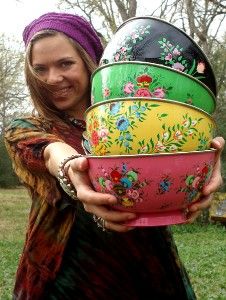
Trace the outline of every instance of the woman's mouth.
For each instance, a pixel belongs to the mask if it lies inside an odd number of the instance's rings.
[[[51,92],[51,94],[54,99],[67,97],[71,90],[71,87],[64,87],[66,88],[59,89]]]

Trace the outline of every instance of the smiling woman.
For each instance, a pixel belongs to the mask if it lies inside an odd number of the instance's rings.
[[[32,201],[25,243],[18,267],[13,294],[13,300],[70,300],[74,299],[91,300],[103,299],[114,300],[144,300],[147,294],[153,299],[175,299],[192,300],[196,298],[185,269],[179,257],[170,229],[164,226],[135,229],[126,225],[126,221],[135,219],[135,213],[112,210],[110,204],[117,204],[116,197],[107,193],[96,192],[91,184],[88,173],[89,165],[86,157],[80,157],[84,152],[81,143],[85,127],[84,114],[90,105],[91,75],[99,63],[103,50],[101,42],[94,28],[81,16],[63,13],[47,13],[34,20],[25,28],[23,36],[26,49],[25,58],[25,72],[26,80],[35,109],[35,113],[28,117],[22,117],[13,121],[6,131],[5,136],[6,145],[16,173],[29,191]],[[202,201],[189,207],[188,222],[193,221],[205,207],[209,205],[211,194],[221,184],[220,157],[216,162],[210,182],[203,192]],[[223,145],[223,139],[217,137],[213,144],[218,150],[218,158]]]

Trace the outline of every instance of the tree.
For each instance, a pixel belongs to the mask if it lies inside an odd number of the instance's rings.
[[[3,133],[5,128],[12,118],[19,114],[25,111],[28,106],[27,99],[27,94],[25,88],[23,73],[23,62],[24,60],[23,53],[20,49],[20,44],[7,38],[2,34],[0,37],[0,137]]]
[[[92,24],[96,24],[97,19],[101,28],[100,30],[95,26],[99,34],[102,38],[103,44],[105,44],[109,40],[111,35],[115,32],[118,26],[121,22],[126,20],[136,15],[137,7],[137,0],[101,0],[103,1],[95,0],[59,0],[59,6],[65,8],[69,10],[76,8],[85,15]]]
[[[3,137],[0,136],[0,188],[8,188],[15,187],[21,184],[19,181],[18,177],[16,175],[13,170],[11,161],[9,158],[4,142]]]

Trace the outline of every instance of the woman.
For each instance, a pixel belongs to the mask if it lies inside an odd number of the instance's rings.
[[[90,104],[90,75],[96,67],[102,52],[102,46],[96,33],[89,23],[79,16],[63,13],[48,13],[35,20],[25,28],[23,36],[26,47],[25,70],[26,80],[37,115],[14,120],[7,130],[5,136],[7,149],[12,159],[15,171],[30,193],[32,202],[25,244],[18,268],[13,298],[17,300],[58,299],[95,299],[101,300],[126,299],[134,300],[147,299],[196,299],[188,278],[180,260],[169,229],[165,227],[135,229],[124,226],[123,222],[135,218],[134,213],[111,211],[106,207],[117,202],[112,195],[97,193],[92,189],[86,172],[88,167],[87,160],[83,157],[78,157],[78,153],[84,154],[81,145],[82,133],[85,129],[84,112]],[[212,192],[218,188],[222,181],[220,173],[220,158],[218,158],[210,184],[204,190],[202,200],[191,207],[187,222],[191,222],[197,217],[201,210],[209,206]],[[219,156],[224,143],[223,138],[216,138],[212,143],[219,151]]]

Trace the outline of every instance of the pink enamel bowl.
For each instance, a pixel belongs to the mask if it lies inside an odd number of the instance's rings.
[[[87,155],[89,166],[89,176],[94,189],[98,192],[108,193],[112,194],[118,199],[118,203],[114,205],[114,209],[122,211],[135,212],[137,215],[136,219],[130,221],[125,225],[132,226],[160,226],[186,223],[186,211],[189,206],[200,198],[203,188],[209,181],[214,166],[216,150],[211,149],[204,151],[184,152],[159,154],[133,155],[93,156]]]

